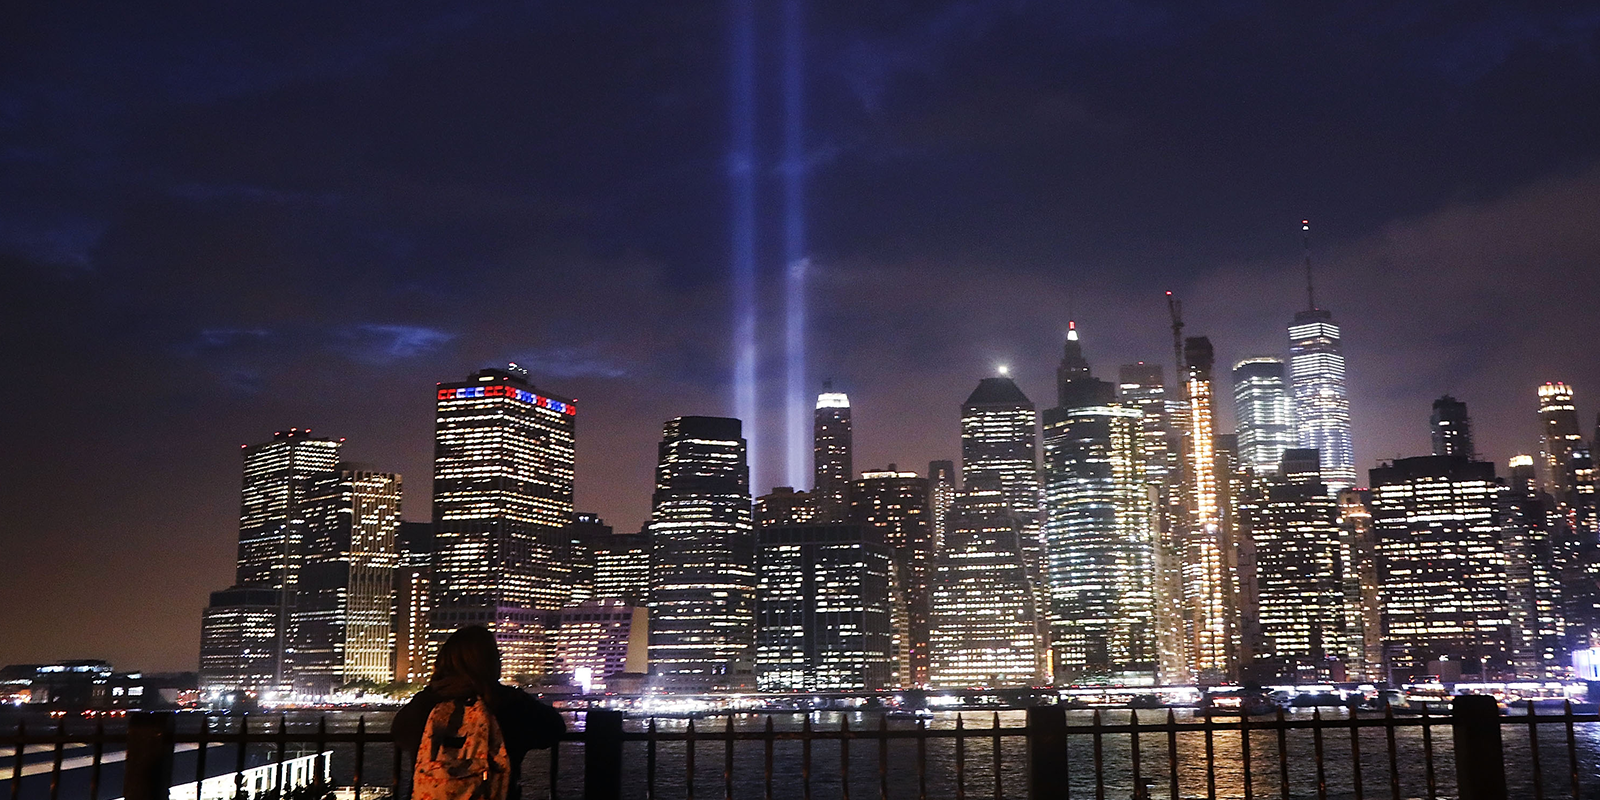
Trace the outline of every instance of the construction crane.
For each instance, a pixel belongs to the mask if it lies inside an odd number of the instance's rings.
[[[1182,331],[1184,326],[1182,318],[1182,307],[1181,300],[1176,297],[1172,291],[1167,291],[1166,295],[1171,323],[1175,361],[1175,378],[1180,386],[1186,381]]]

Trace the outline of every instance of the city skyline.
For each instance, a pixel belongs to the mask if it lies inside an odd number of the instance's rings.
[[[16,579],[0,589],[1,662],[96,656],[147,669],[185,668],[199,612],[236,565],[239,478],[235,447],[294,425],[349,442],[347,457],[405,477],[408,518],[426,520],[432,468],[430,386],[488,365],[528,364],[536,384],[582,401],[573,504],[629,532],[649,514],[652,457],[661,421],[688,414],[732,414],[726,20],[709,6],[585,15],[559,8],[478,9],[450,17],[404,8],[232,17],[156,7],[81,15],[53,6],[23,19],[0,94],[8,113],[0,154],[0,291],[20,301],[0,324],[9,364],[0,412],[14,423],[0,485],[0,546]],[[1271,15],[1231,8],[1004,8],[942,3],[872,13],[817,4],[806,15],[804,126],[807,392],[829,379],[851,398],[857,466],[955,459],[960,428],[948,408],[1001,365],[1044,408],[1068,319],[1095,333],[1094,374],[1145,360],[1173,375],[1160,292],[1183,296],[1190,329],[1216,347],[1218,432],[1234,429],[1226,367],[1259,354],[1287,358],[1284,325],[1303,306],[1299,219],[1316,225],[1317,305],[1332,309],[1342,330],[1358,478],[1379,459],[1430,453],[1428,409],[1443,394],[1471,405],[1475,450],[1492,463],[1539,450],[1531,387],[1564,380],[1586,433],[1600,404],[1600,343],[1574,332],[1592,328],[1600,262],[1600,73],[1587,46],[1600,23],[1581,14],[1509,4],[1491,10],[1322,8]],[[779,70],[759,62],[754,100],[755,297],[759,314],[753,496],[781,483],[786,289],[777,212],[783,192]],[[761,14],[756,35],[770,45],[778,21]]]

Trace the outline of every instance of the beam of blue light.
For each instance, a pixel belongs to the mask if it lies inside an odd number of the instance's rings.
[[[752,489],[760,485],[754,481],[759,451],[759,427],[757,423],[756,269],[755,212],[755,73],[755,0],[729,0],[730,50],[730,111],[731,139],[728,165],[731,194],[731,250],[734,350],[734,416],[743,421],[743,432],[747,442],[747,460],[752,472]]]
[[[784,242],[786,305],[786,429],[787,439],[786,480],[790,486],[805,487],[810,483],[810,455],[806,365],[806,280],[809,263],[806,252],[804,121],[804,8],[802,0],[786,0],[783,11],[784,55],[784,127],[783,148]]]

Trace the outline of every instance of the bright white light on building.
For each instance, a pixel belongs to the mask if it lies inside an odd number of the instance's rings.
[[[849,408],[850,406],[848,395],[844,393],[831,392],[819,394],[815,406],[817,409],[828,408]]]

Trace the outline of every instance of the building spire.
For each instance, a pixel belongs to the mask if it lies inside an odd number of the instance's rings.
[[[1304,248],[1304,263],[1306,279],[1306,288],[1308,305],[1307,309],[1314,312],[1317,308],[1314,296],[1314,288],[1309,237],[1309,219],[1302,219],[1302,225]]]

